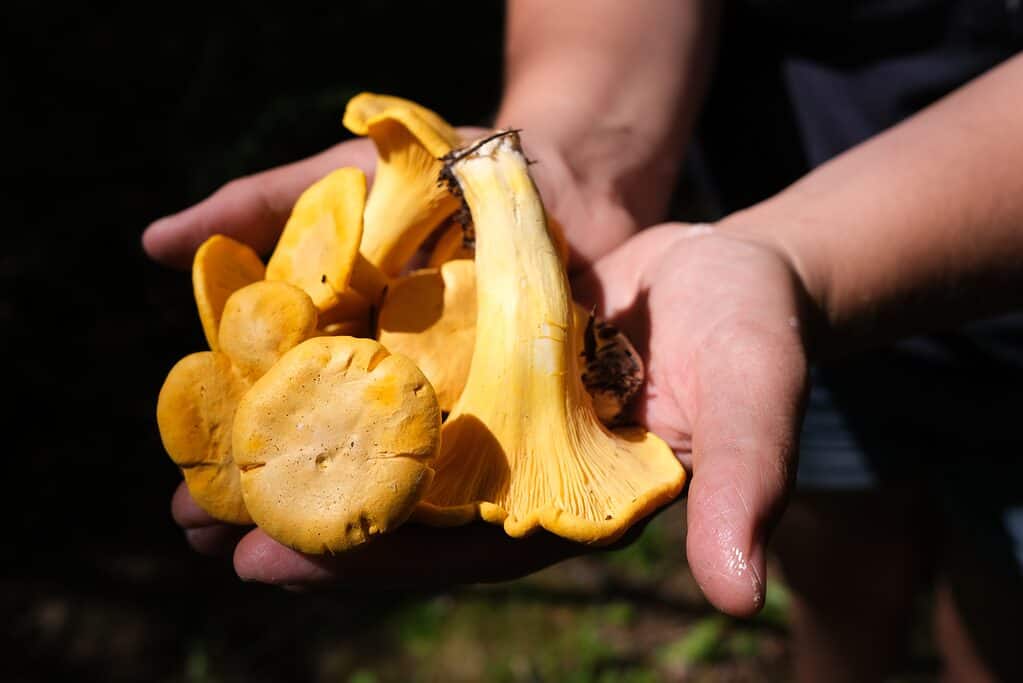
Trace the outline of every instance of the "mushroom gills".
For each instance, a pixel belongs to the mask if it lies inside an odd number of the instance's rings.
[[[658,437],[640,428],[609,430],[601,424],[581,380],[583,346],[563,264],[549,236],[544,211],[514,132],[502,132],[449,155],[446,166],[471,212],[476,231],[477,319],[475,344],[466,386],[442,428],[441,450],[435,464],[436,476],[413,517],[426,524],[459,525],[478,517],[502,525],[508,534],[519,538],[541,528],[576,541],[599,545],[615,541],[634,523],[681,493],[686,473],[669,447]]]

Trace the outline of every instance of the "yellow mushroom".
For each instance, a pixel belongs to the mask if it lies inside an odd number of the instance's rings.
[[[318,313],[310,298],[299,288],[284,282],[265,280],[241,289],[229,298],[225,306],[220,338],[222,350],[242,373],[254,380],[266,373],[283,354],[298,344],[316,334]]]
[[[405,522],[434,475],[430,465],[437,452],[441,417],[432,386],[409,359],[390,353],[375,340],[346,337],[316,337],[290,350],[246,393],[237,410],[233,430],[234,456],[241,470],[241,483],[246,506],[259,527],[279,542],[306,553],[332,553],[352,548]]]
[[[388,350],[408,356],[423,372],[435,390],[441,411],[449,412],[465,386],[475,338],[476,300],[475,268],[472,260],[454,260],[444,263],[441,267],[418,270],[394,281],[389,288],[378,317],[378,339]]]
[[[283,282],[259,281],[239,289],[226,300],[219,331],[222,350],[195,353],[185,357],[171,369],[160,391],[157,406],[157,420],[164,447],[170,457],[181,469],[190,493],[198,505],[216,519],[237,524],[250,524],[252,520],[243,502],[238,473],[233,456],[231,433],[237,405],[256,379],[284,352],[314,333],[316,326],[316,310],[308,296],[300,289]]]
[[[319,313],[320,323],[324,325],[367,316],[371,308],[377,305],[386,284],[386,278],[361,255],[359,247],[363,231],[363,213],[366,201],[366,180],[363,172],[356,168],[342,168],[332,172],[312,185],[298,198],[266,268],[266,279],[286,281],[303,289],[311,298]]]
[[[378,152],[377,167],[364,214],[365,227],[361,248],[367,259],[390,278],[399,275],[422,243],[439,224],[459,207],[459,201],[436,181],[443,164],[438,159],[461,143],[458,133],[437,114],[408,100],[370,93],[361,93],[347,103],[343,120],[344,126],[357,135],[372,137]]]
[[[211,351],[219,350],[218,331],[225,303],[229,296],[240,288],[264,278],[265,268],[257,253],[250,247],[221,234],[215,234],[201,244],[193,260],[192,277],[194,294],[203,330]]]
[[[458,184],[476,225],[477,317],[476,340],[466,387],[444,425],[434,481],[417,510],[416,520],[439,525],[463,524],[477,516],[502,526],[513,537],[524,536],[541,527],[566,538],[590,544],[606,544],[620,537],[632,524],[680,494],[686,474],[670,448],[657,436],[638,428],[610,431],[601,424],[581,381],[580,346],[567,277],[546,229],[544,210],[513,131],[492,136],[452,155],[446,176]]]

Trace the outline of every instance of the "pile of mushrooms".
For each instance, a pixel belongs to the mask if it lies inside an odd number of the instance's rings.
[[[164,448],[181,470],[194,501],[215,518],[236,524],[256,524],[278,542],[306,553],[343,553],[407,522],[451,527],[479,519],[503,526],[508,536],[521,537],[540,529],[586,544],[605,545],[681,492],[686,475],[668,445],[640,427],[622,425],[627,404],[643,382],[643,363],[622,333],[573,302],[565,270],[567,250],[559,228],[547,218],[515,131],[502,131],[468,144],[439,115],[407,100],[364,92],[348,102],[343,124],[354,133],[371,137],[378,151],[377,171],[369,193],[362,170],[340,168],[313,184],[299,198],[266,266],[252,249],[221,234],[209,238],[196,253],[192,275],[199,316],[210,350],[187,355],[172,368],[159,394],[157,417]],[[434,245],[424,268],[411,270],[412,260],[427,242]]]

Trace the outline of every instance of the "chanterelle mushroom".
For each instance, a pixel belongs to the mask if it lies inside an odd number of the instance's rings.
[[[411,360],[389,352],[375,340],[346,337],[316,337],[290,350],[245,395],[238,407],[233,426],[234,456],[241,470],[241,484],[246,505],[256,523],[272,538],[299,551],[310,553],[336,552],[354,547],[405,522],[430,482],[434,471],[429,467],[438,449],[441,416],[432,387]]]
[[[170,371],[160,391],[157,407],[157,419],[162,441],[169,456],[180,468],[193,499],[214,518],[230,523],[249,524],[252,520],[243,502],[237,469],[232,452],[231,431],[238,403],[257,378],[284,352],[316,332],[316,310],[308,296],[301,290],[284,282],[259,281],[239,289],[226,300],[218,336],[223,350],[194,353],[182,359]]]
[[[320,324],[357,319],[367,314],[371,306],[377,305],[387,279],[361,255],[359,248],[363,233],[363,213],[366,202],[366,180],[363,172],[356,168],[341,168],[332,172],[309,187],[298,198],[266,268],[266,279],[286,281],[303,289],[312,299],[320,313]]]
[[[580,346],[566,274],[547,232],[543,208],[514,132],[503,132],[453,154],[447,168],[470,209],[475,224],[478,310],[475,346],[466,387],[444,425],[434,481],[416,512],[416,520],[439,525],[466,523],[477,515],[489,522],[502,524],[509,535],[519,537],[543,527],[565,538],[600,545],[615,540],[636,521],[681,493],[686,473],[668,446],[656,436],[640,428],[609,431],[599,422],[580,378]]]
[[[450,260],[438,268],[421,269],[395,280],[389,288],[378,318],[378,339],[388,350],[406,355],[421,369],[434,388],[442,411],[450,411],[463,389],[468,373],[475,336],[476,311],[475,270],[473,260]]]
[[[378,151],[378,162],[364,217],[365,228],[361,248],[367,259],[389,277],[397,276],[433,229],[458,208],[460,202],[444,187],[438,185],[437,180],[442,164],[438,159],[462,142],[458,133],[437,114],[415,103],[400,98],[363,92],[347,102],[343,123],[354,134],[371,137]]]
[[[193,260],[192,277],[194,294],[202,327],[210,349],[215,351],[219,350],[218,332],[224,306],[229,296],[242,287],[265,278],[265,268],[257,253],[250,247],[223,235],[214,234],[201,244]]]

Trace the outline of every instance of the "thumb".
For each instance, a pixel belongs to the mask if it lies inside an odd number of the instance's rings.
[[[720,334],[703,348],[689,396],[693,420],[693,473],[687,501],[687,553],[690,567],[705,596],[719,609],[735,616],[752,616],[762,607],[766,588],[765,548],[772,525],[781,511],[794,474],[798,434],[806,388],[806,361],[800,345],[783,334],[771,339],[760,330]]]
[[[312,184],[333,170],[345,166],[357,166],[370,176],[377,160],[375,149],[370,139],[360,138],[341,143],[319,154],[297,162],[229,182],[205,200],[176,214],[156,220],[145,231],[142,237],[143,248],[151,258],[166,265],[182,268],[188,268],[197,247],[214,232],[224,234],[248,244],[261,253],[268,253],[275,243],[299,195]]]

